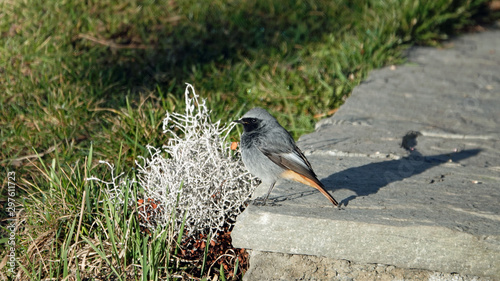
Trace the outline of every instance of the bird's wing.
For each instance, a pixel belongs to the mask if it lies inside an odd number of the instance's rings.
[[[291,170],[308,178],[312,180],[317,181],[317,177],[312,169],[310,164],[298,147],[294,145],[293,149],[285,150],[287,149],[276,149],[272,151],[265,148],[259,147],[260,151],[265,155],[273,162],[279,166],[285,169]]]

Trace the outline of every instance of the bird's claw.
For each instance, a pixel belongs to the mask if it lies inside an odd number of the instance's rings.
[[[253,205],[258,206],[265,206],[266,204],[266,200],[267,202],[266,198],[262,197],[260,197],[255,199],[254,199],[252,203]]]

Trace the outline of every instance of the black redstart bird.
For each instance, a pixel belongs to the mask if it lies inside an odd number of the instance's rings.
[[[241,136],[241,147],[242,159],[249,172],[261,179],[263,183],[270,184],[270,188],[264,200],[264,205],[268,198],[277,180],[280,178],[290,179],[307,185],[317,189],[335,206],[339,206],[337,202],[326,190],[324,186],[317,178],[309,162],[301,151],[296,145],[290,133],[281,126],[276,119],[265,110],[261,108],[253,108],[244,115],[241,119],[233,121],[242,124],[244,128],[244,132]]]

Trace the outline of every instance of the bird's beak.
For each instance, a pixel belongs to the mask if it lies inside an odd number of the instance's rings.
[[[231,122],[243,124],[243,122],[240,118],[240,120],[235,120]]]

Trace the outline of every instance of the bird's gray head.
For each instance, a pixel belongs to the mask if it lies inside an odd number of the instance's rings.
[[[247,113],[243,115],[241,119],[233,121],[234,122],[242,124],[245,132],[249,132],[262,128],[266,126],[274,123],[278,123],[276,119],[263,108],[256,107],[248,111]]]

